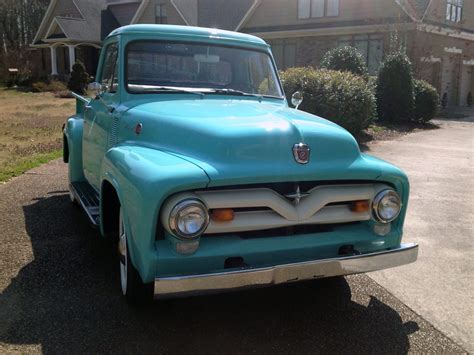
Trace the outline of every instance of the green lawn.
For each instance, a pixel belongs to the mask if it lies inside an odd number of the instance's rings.
[[[75,109],[75,103],[73,99],[65,99],[57,98],[51,93],[26,93],[0,88],[0,183],[5,181],[43,163],[61,156],[62,142],[62,126],[65,122],[67,117],[73,114]]]

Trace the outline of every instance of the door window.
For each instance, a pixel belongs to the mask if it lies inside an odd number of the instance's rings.
[[[106,50],[101,79],[101,84],[106,85],[106,92],[113,93],[117,92],[118,82],[118,47],[116,43],[113,43],[108,46]]]

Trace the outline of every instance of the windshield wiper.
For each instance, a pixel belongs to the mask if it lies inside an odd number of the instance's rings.
[[[204,92],[187,88],[172,87],[166,86],[150,86],[140,87],[139,85],[135,88],[145,92],[168,92],[185,93],[196,94],[196,95],[205,96]]]
[[[214,93],[228,95],[248,96],[262,98],[262,95],[249,93],[242,91],[234,89],[228,88],[225,88],[221,89],[214,89],[210,92]]]

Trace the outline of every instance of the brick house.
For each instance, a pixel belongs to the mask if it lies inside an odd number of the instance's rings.
[[[413,63],[416,76],[425,79],[434,85],[442,95],[446,94],[449,105],[466,105],[468,93],[474,90],[474,0],[211,0],[52,0],[32,45],[42,51],[45,68],[52,75],[67,75],[75,59],[82,59],[89,72],[94,72],[102,39],[113,29],[124,25],[138,23],[162,23],[211,27],[250,33],[261,37],[270,43],[279,68],[283,69],[293,66],[317,66],[325,52],[332,48],[349,44],[358,48],[365,57],[370,73],[376,73],[383,58],[389,48],[392,35],[396,32],[405,45]]]

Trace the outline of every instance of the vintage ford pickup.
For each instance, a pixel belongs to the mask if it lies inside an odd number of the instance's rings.
[[[77,95],[77,113],[67,120],[64,131],[64,161],[68,163],[71,200],[83,207],[92,223],[100,228],[101,235],[118,240],[121,289],[128,300],[139,303],[147,297],[161,298],[237,289],[366,272],[407,264],[417,259],[418,245],[400,243],[409,193],[408,179],[401,170],[385,162],[360,152],[357,142],[346,130],[326,120],[288,106],[270,48],[262,39],[245,34],[202,28],[161,25],[131,25],[114,30],[104,41],[92,99]],[[292,101],[295,107],[302,101],[297,92]]]

